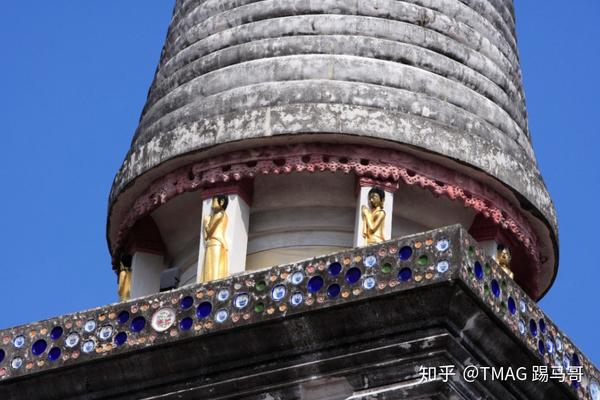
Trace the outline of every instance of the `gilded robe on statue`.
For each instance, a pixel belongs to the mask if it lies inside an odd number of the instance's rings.
[[[211,208],[212,212],[210,216],[206,216],[203,222],[204,235],[205,239],[205,253],[202,277],[202,282],[206,282],[226,277],[228,274],[228,246],[226,237],[228,222],[228,217],[225,211],[228,203],[227,196],[217,196],[212,199]]]
[[[368,245],[379,243],[385,241],[384,229],[386,213],[383,209],[385,194],[383,190],[376,188],[372,188],[369,192],[368,197],[369,207],[362,206],[361,211],[361,216],[363,223],[362,235]]]

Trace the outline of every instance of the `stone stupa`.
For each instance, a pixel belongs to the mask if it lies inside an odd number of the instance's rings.
[[[119,284],[120,303],[0,331],[0,399],[476,399],[600,399],[598,370],[535,304],[551,287],[559,265],[556,212],[539,172],[531,144],[516,38],[513,0],[205,0],[177,0],[166,40],[137,131],[110,193],[107,238]],[[530,379],[465,379],[464,371],[471,367],[525,369]],[[544,383],[530,378],[537,366],[557,373]],[[452,365],[453,376],[423,378],[423,370],[439,372]]]

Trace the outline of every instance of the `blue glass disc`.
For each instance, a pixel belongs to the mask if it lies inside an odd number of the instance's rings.
[[[409,259],[412,255],[413,251],[411,247],[409,246],[403,246],[399,251],[399,258],[403,261],[405,261]]]
[[[42,355],[45,351],[47,347],[47,344],[45,340],[41,339],[38,339],[32,346],[31,350],[33,355],[38,356]]]
[[[546,333],[546,325],[544,319],[540,319],[538,323],[541,333],[544,334]]]
[[[185,318],[180,321],[180,322],[179,326],[182,331],[186,331],[192,328],[193,322],[192,318],[188,317]]]
[[[314,293],[319,291],[322,287],[324,283],[323,279],[322,277],[317,275],[318,276],[313,276],[308,282],[307,287],[309,291]]]
[[[513,315],[515,315],[517,310],[516,308],[516,304],[513,298],[509,296],[508,301],[508,306],[509,312]]]
[[[123,311],[120,312],[117,318],[117,319],[120,324],[122,324],[126,323],[129,319],[130,316],[128,311],[123,310]]]
[[[197,311],[196,313],[198,318],[200,319],[205,318],[210,315],[210,314],[212,310],[212,304],[209,302],[203,302],[197,307]]]
[[[334,298],[338,296],[341,290],[340,285],[334,283],[327,288],[327,294],[330,298]]]
[[[540,339],[538,342],[538,350],[541,355],[544,355],[545,353],[545,346],[544,341]]]
[[[331,263],[328,268],[328,271],[330,275],[334,276],[338,275],[341,271],[342,269],[342,265],[338,262],[333,262],[335,263]]]
[[[6,353],[5,352],[3,349],[0,349],[0,363],[2,363],[5,358]]]
[[[59,359],[61,355],[61,349],[57,347],[53,347],[49,352],[48,355],[48,359],[51,361],[55,361]]]
[[[491,290],[495,297],[500,297],[501,292],[500,287],[497,281],[498,280],[493,279],[491,283]]]
[[[478,280],[482,280],[484,277],[484,273],[482,265],[477,261],[474,266],[474,271],[475,275]]]
[[[410,268],[406,267],[400,270],[398,274],[398,279],[405,282],[411,279],[412,275],[412,271]]]
[[[361,272],[359,268],[357,267],[352,267],[346,272],[345,279],[347,283],[352,284],[350,285],[355,284],[359,280],[361,276]]]
[[[185,310],[186,310],[192,307],[194,302],[194,300],[192,296],[187,296],[183,298],[182,298],[180,302],[180,307]]]
[[[57,326],[53,328],[50,334],[50,336],[52,340],[56,340],[60,338],[63,334],[63,328],[59,326]]]
[[[532,319],[531,318],[529,325],[530,331],[532,335],[532,336],[536,337],[538,333],[537,325],[535,321]]]
[[[131,323],[131,327],[130,327],[132,332],[139,332],[143,330],[146,324],[146,321],[144,317],[140,316],[134,318]]]
[[[119,332],[114,338],[114,343],[118,346],[124,345],[127,340],[127,334],[124,332]]]

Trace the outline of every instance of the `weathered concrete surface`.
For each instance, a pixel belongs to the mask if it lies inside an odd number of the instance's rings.
[[[380,0],[374,1],[334,0],[229,0],[181,1],[177,3],[159,66],[131,148],[114,182],[110,200],[109,241],[113,241],[120,213],[112,220],[114,208],[127,208],[131,198],[122,195],[134,186],[131,197],[142,190],[148,181],[173,168],[178,158],[197,152],[197,158],[205,157],[207,150],[226,152],[226,145],[243,142],[248,147],[255,145],[253,139],[298,137],[313,133],[325,133],[338,142],[342,134],[368,138],[380,146],[391,141],[455,160],[485,172],[522,196],[526,209],[531,203],[555,239],[557,226],[555,211],[537,167],[530,140],[515,37],[512,0]]]

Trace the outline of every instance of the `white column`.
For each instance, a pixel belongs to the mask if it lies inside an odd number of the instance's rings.
[[[226,234],[226,238],[229,250],[228,253],[228,275],[231,275],[244,272],[247,251],[250,208],[248,204],[240,194],[228,194],[228,205],[225,211],[228,218],[228,222]],[[205,239],[204,230],[201,226],[196,282],[200,282],[202,277],[205,254]],[[211,214],[211,204],[213,196],[203,200],[202,209],[202,221],[207,216]]]
[[[131,270],[132,268],[131,297],[135,298],[157,293],[160,291],[160,282],[161,274],[164,269],[164,257],[160,255],[138,251],[133,254]]]
[[[360,185],[357,201],[354,237],[354,247],[366,246],[366,241],[362,235],[363,223],[361,215],[361,207],[364,206],[369,207],[368,195],[369,191],[375,186],[366,186]],[[393,199],[394,193],[382,187],[385,193],[383,208],[385,212],[384,229],[384,236],[385,240],[391,239],[393,212]]]
[[[495,240],[484,240],[486,241],[482,241],[478,242],[479,245],[485,253],[488,256],[497,261],[497,257],[498,247],[499,243]],[[514,280],[514,271],[512,271],[512,265],[510,271],[504,271],[507,272]],[[507,249],[511,250],[510,248]]]
[[[477,242],[486,255],[494,259],[496,259],[498,245],[497,241],[493,240],[487,240],[483,241]]]
[[[499,245],[506,246],[511,253],[514,262],[513,247],[509,238],[505,234],[499,224],[494,223],[492,219],[479,214],[475,218],[469,230],[469,232],[478,243],[479,247],[483,250],[485,254],[495,260],[497,255]],[[514,274],[513,265],[511,261],[509,275]]]

